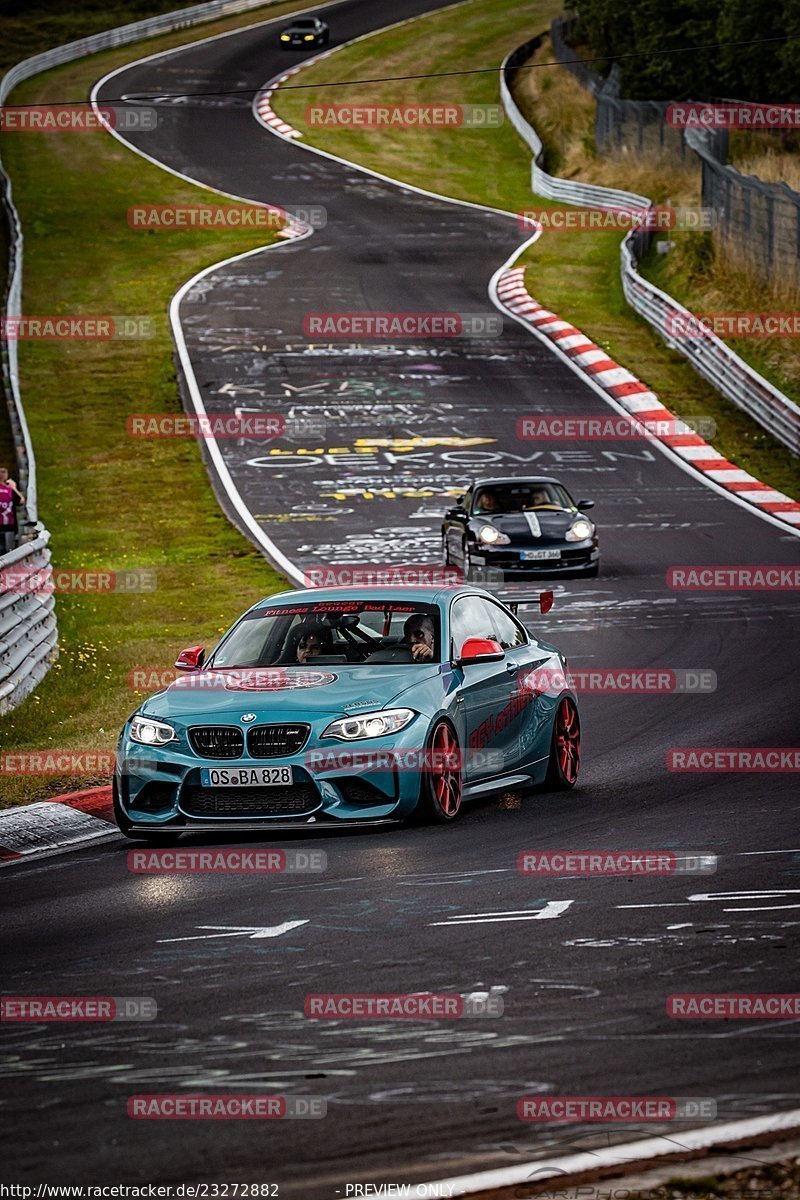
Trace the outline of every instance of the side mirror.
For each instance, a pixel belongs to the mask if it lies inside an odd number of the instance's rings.
[[[179,654],[174,665],[177,670],[184,671],[199,671],[202,667],[205,657],[205,649],[201,646],[197,646],[183,649]]]
[[[540,613],[544,614],[548,613],[553,606],[554,600],[554,594],[552,590],[548,590],[540,593],[539,598]]]
[[[577,505],[576,505],[579,510],[587,510],[593,508],[595,504],[593,500],[584,498],[577,501]]]
[[[469,637],[464,642],[458,662],[461,666],[477,663],[489,662],[502,660],[505,656],[505,652],[499,643],[493,640],[479,637]]]

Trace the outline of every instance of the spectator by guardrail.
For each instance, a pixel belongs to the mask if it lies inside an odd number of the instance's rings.
[[[752,417],[795,454],[800,456],[800,408],[750,367],[723,342],[711,333],[699,338],[675,338],[671,332],[693,316],[683,306],[641,276],[637,264],[649,246],[653,231],[640,228],[627,233],[621,245],[621,274],[624,293],[628,302],[659,334],[669,346],[682,354],[719,392]],[[650,209],[653,203],[647,198],[630,192],[550,177],[541,168],[542,142],[515,102],[511,89],[517,69],[541,45],[543,34],[521,45],[505,59],[500,70],[500,97],[510,122],[533,152],[531,183],[533,192],[546,198],[585,207]]]

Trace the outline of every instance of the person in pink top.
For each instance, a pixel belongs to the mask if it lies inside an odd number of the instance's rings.
[[[0,554],[7,553],[16,546],[17,524],[16,505],[25,503],[25,498],[18,488],[14,480],[10,479],[8,470],[0,467]]]

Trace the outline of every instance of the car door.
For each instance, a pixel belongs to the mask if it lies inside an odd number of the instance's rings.
[[[486,599],[482,602],[488,607],[495,638],[507,653],[505,662],[510,692],[505,711],[499,722],[501,728],[497,744],[503,748],[504,770],[511,772],[531,763],[540,757],[541,735],[549,720],[549,704],[541,699],[541,693],[532,685],[537,667],[542,667],[551,661],[551,656],[529,637],[521,623],[497,601]]]
[[[505,660],[473,664],[456,668],[461,677],[456,704],[457,731],[464,758],[464,780],[472,782],[502,773],[505,756],[503,743],[508,735],[497,715],[504,711],[513,689],[513,672]],[[495,616],[483,598],[477,595],[462,595],[453,600],[450,610],[450,626],[451,656],[455,662],[459,657],[464,643],[468,637],[494,637]]]

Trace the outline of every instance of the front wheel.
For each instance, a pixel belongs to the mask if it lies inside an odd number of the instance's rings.
[[[420,821],[426,823],[450,823],[457,817],[461,809],[463,791],[461,753],[455,731],[448,721],[440,720],[434,726],[427,740],[420,789],[420,795],[415,816]]]
[[[580,766],[581,746],[580,723],[575,703],[568,697],[564,697],[559,703],[554,720],[547,774],[545,784],[550,790],[565,790],[573,788],[577,782]]]

